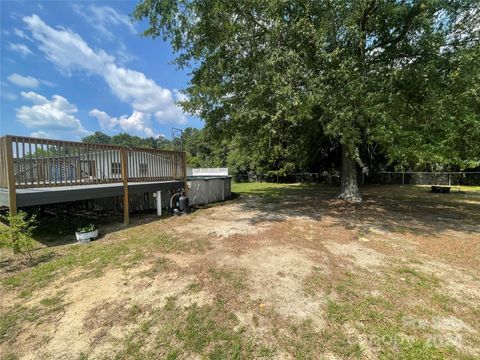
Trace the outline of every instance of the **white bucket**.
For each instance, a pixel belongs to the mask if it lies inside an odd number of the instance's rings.
[[[90,242],[90,240],[96,239],[98,236],[98,229],[95,229],[95,230],[87,232],[76,232],[76,237],[77,241],[81,243],[85,243]]]

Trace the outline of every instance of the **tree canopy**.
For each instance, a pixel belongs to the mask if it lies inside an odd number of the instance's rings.
[[[282,166],[287,171],[302,162],[313,163],[316,156],[327,156],[330,150],[342,154],[342,198],[360,200],[356,179],[356,167],[365,167],[363,154],[370,147],[380,148],[388,162],[403,166],[417,166],[421,164],[456,164],[463,167],[478,166],[480,156],[479,83],[479,6],[476,0],[374,0],[306,1],[248,0],[239,2],[227,0],[144,0],[134,9],[133,18],[137,20],[147,19],[150,23],[143,35],[168,39],[179,56],[175,59],[179,67],[192,67],[191,85],[186,89],[189,98],[183,105],[186,110],[199,114],[211,134],[238,144],[244,153],[249,153],[267,168]]]
[[[150,148],[167,149],[171,149],[172,147],[171,141],[163,137],[157,138],[152,137],[142,138],[138,136],[134,136],[127,133],[121,133],[111,136],[99,131],[94,132],[94,133],[83,138],[82,141],[86,143],[97,144],[108,144],[123,145],[131,147],[141,147]]]

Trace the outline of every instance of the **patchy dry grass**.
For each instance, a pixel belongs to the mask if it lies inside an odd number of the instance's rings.
[[[29,358],[102,359],[196,358],[223,359],[261,358],[340,359],[472,359],[480,357],[480,193],[475,189],[453,194],[432,194],[422,187],[403,186],[365,187],[363,204],[350,205],[336,199],[334,187],[257,183],[235,185],[233,189],[242,195],[238,199],[195,211],[191,216],[159,219],[152,216],[134,219],[134,225],[126,229],[111,224],[101,229],[108,235],[88,245],[66,244],[41,248],[36,253],[36,264],[25,264],[4,253],[0,272],[0,353],[4,359]]]

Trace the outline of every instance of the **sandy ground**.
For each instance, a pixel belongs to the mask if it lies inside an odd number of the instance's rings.
[[[427,328],[439,334],[443,342],[473,356],[479,356],[480,313],[468,312],[461,309],[480,309],[480,223],[474,224],[480,217],[480,201],[476,198],[439,210],[440,204],[418,206],[411,202],[406,204],[388,199],[388,193],[366,192],[364,204],[352,206],[333,199],[330,194],[309,193],[277,199],[246,196],[227,203],[197,211],[189,216],[150,221],[141,225],[145,231],[160,232],[168,231],[183,239],[208,239],[209,247],[203,252],[152,254],[135,267],[108,269],[99,277],[76,280],[82,271],[70,273],[35,293],[26,302],[10,290],[3,288],[0,312],[5,312],[16,305],[35,306],[39,300],[60,293],[64,294],[64,308],[43,320],[25,323],[0,344],[0,354],[14,353],[21,359],[76,359],[84,355],[93,358],[112,355],[128,333],[135,330],[137,324],[152,311],[164,307],[170,297],[175,297],[181,306],[212,304],[220,291],[230,291],[211,278],[211,269],[232,269],[242,275],[242,290],[235,294],[232,307],[240,323],[255,337],[271,342],[271,321],[255,319],[255,311],[271,311],[277,318],[294,323],[310,322],[316,330],[326,329],[328,300],[340,297],[335,290],[320,284],[313,295],[306,290],[314,274],[333,280],[345,271],[364,279],[384,279],[388,276],[407,282],[409,274],[392,273],[392,268],[405,266],[438,279],[439,291],[455,299],[460,309],[449,314],[423,316],[413,312],[409,320],[417,329]],[[351,332],[364,347],[361,358],[376,358],[378,354],[353,324],[347,323],[344,328],[351,326]],[[168,269],[148,277],[141,274],[151,269],[159,255],[168,259]],[[367,282],[362,291],[381,297],[383,291]],[[273,358],[291,358],[295,357],[285,349],[279,349]],[[458,206],[468,207],[469,222],[459,217]],[[129,315],[133,306],[138,307],[139,316],[133,322]],[[117,234],[113,231],[100,241],[114,241]],[[199,291],[190,291],[191,284],[203,284]],[[327,351],[323,358],[339,358]],[[414,298],[415,303],[421,304],[422,299]]]

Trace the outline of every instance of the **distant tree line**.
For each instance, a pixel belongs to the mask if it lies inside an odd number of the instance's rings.
[[[247,138],[238,136],[230,140],[222,139],[207,129],[186,128],[179,139],[175,139],[187,153],[188,165],[195,167],[228,167],[232,175],[243,176],[250,173],[263,175],[271,178],[282,177],[295,173],[320,173],[339,174],[341,165],[341,144],[324,135],[318,128],[312,126],[308,129],[299,129],[298,131],[309,136],[295,137],[286,136],[291,132],[273,131],[259,143],[253,142]],[[360,145],[359,152],[363,166],[362,170],[368,173],[397,170],[406,171],[458,171],[466,169],[456,164],[405,162],[390,162],[380,146],[374,143]],[[83,143],[110,144],[170,150],[177,148],[171,139],[163,137],[157,138],[151,137],[143,138],[124,133],[111,136],[99,131],[82,139]]]
[[[172,145],[171,141],[163,137],[159,138],[150,137],[146,138],[142,138],[138,136],[134,136],[127,133],[122,133],[112,136],[110,136],[100,131],[97,131],[92,134],[87,136],[82,139],[83,142],[93,144],[107,144],[122,145],[132,147],[158,148],[161,149],[171,149]]]

